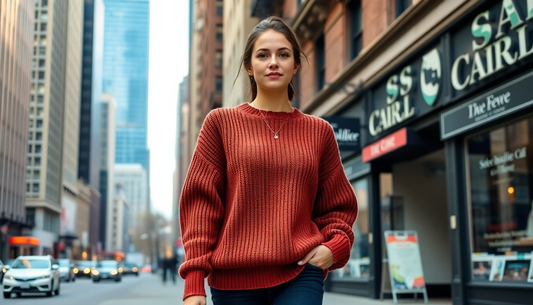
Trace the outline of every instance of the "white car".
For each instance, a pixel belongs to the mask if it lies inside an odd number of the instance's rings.
[[[12,293],[16,293],[18,297],[23,293],[37,293],[42,292],[51,297],[54,294],[59,295],[60,291],[60,279],[59,266],[53,257],[49,256],[19,256],[13,263],[5,274],[3,282],[3,292],[4,298],[10,298]]]

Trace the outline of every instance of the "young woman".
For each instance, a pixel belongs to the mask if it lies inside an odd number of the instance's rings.
[[[179,271],[185,280],[184,305],[207,304],[203,280],[207,275],[214,305],[263,304],[302,304],[309,305],[322,304],[324,280],[328,271],[343,267],[348,261],[354,240],[352,228],[358,209],[355,194],[344,173],[332,127],[320,118],[304,114],[290,105],[294,95],[292,79],[301,64],[302,53],[296,35],[281,18],[269,17],[258,24],[249,35],[242,62],[249,75],[253,100],[233,108],[222,108],[211,111],[204,122],[182,192],[180,204],[180,221],[186,258]]]

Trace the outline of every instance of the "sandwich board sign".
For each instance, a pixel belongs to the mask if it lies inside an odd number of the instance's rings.
[[[425,284],[419,247],[417,233],[416,231],[384,231],[388,260],[388,264],[391,287],[394,303],[397,303],[397,294],[406,293],[419,293],[423,293],[425,303],[428,303],[427,291]]]

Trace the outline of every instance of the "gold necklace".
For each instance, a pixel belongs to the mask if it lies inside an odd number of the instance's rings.
[[[279,138],[278,134],[289,117],[286,118],[281,125],[279,129],[275,132],[270,126],[267,121],[265,116],[262,112],[261,109],[257,108],[254,104],[253,106],[253,102],[249,105],[252,105],[252,107],[260,111],[261,114],[266,125],[274,135],[274,139],[278,139]]]

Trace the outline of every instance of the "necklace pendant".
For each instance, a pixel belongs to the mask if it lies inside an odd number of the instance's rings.
[[[278,135],[276,133],[274,136],[275,139],[278,139]]]

